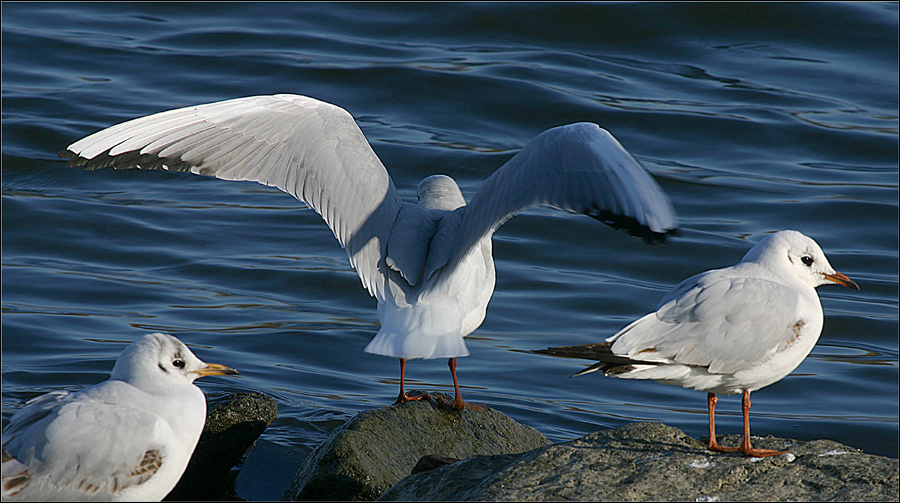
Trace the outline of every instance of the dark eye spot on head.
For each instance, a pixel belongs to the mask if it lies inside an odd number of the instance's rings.
[[[185,367],[185,363],[183,360],[179,359],[175,359],[172,363],[174,367],[178,368],[180,369]]]
[[[812,257],[806,255],[802,257],[801,256],[801,261],[804,265],[809,266],[811,266],[814,261]]]

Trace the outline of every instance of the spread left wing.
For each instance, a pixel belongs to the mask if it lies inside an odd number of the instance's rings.
[[[254,181],[278,188],[302,201],[321,215],[347,253],[363,284],[374,297],[382,296],[385,288],[384,255],[388,237],[401,205],[401,200],[387,172],[350,114],[343,108],[304,96],[284,94],[269,96],[254,96],[172,110],[136,119],[102,130],[72,144],[59,156],[72,158],[69,165],[95,169],[108,167],[183,171],[225,179]]]

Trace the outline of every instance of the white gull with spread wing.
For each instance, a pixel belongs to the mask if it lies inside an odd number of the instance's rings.
[[[542,132],[484,182],[468,205],[454,180],[446,175],[434,175],[423,180],[418,187],[419,204],[403,202],[390,177],[351,115],[340,107],[304,96],[284,94],[248,97],[172,110],[129,121],[100,131],[70,145],[60,156],[73,157],[68,164],[93,169],[108,167],[185,171],[230,180],[248,180],[279,188],[318,211],[346,251],[365,288],[376,298],[381,328],[364,351],[401,359],[400,402],[417,398],[406,395],[403,384],[407,358],[448,358],[456,393],[453,408],[465,408],[456,379],[456,358],[469,355],[463,338],[481,325],[495,285],[495,274],[490,237],[508,218],[539,204],[588,215],[638,234],[661,236],[678,226],[672,204],[655,181],[609,133],[592,123],[575,123]]]

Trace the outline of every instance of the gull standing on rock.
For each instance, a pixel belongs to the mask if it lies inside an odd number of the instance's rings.
[[[2,501],[58,501],[77,500],[158,501],[165,497],[179,481],[193,453],[206,421],[206,400],[204,394],[192,381],[203,376],[239,374],[235,369],[217,364],[207,364],[198,359],[183,343],[171,335],[156,333],[146,335],[130,344],[116,361],[109,380],[78,392],[54,391],[32,399],[12,417],[2,436]]]
[[[749,425],[750,393],[781,380],[802,362],[817,342],[823,326],[823,311],[815,287],[836,284],[859,290],[856,282],[832,269],[818,243],[799,232],[787,230],[768,235],[748,251],[738,264],[722,269],[708,271],[684,280],[662,299],[657,310],[635,321],[602,343],[550,348],[534,352],[558,356],[599,360],[575,376],[600,370],[607,376],[629,379],[646,379],[708,392],[709,449],[721,452],[739,451],[749,456],[764,457],[785,452],[751,447]],[[722,447],[716,441],[714,416],[717,394],[742,394],[744,440],[742,447]]]
[[[454,409],[466,408],[456,378],[456,358],[470,354],[463,339],[482,324],[495,284],[491,236],[508,218],[537,204],[585,214],[644,237],[661,237],[678,226],[672,204],[653,179],[608,132],[589,122],[556,127],[540,134],[485,181],[468,206],[453,178],[441,174],[428,177],[418,185],[418,205],[402,201],[388,174],[351,115],[342,108],[304,96],[285,94],[248,97],[172,110],[140,118],[99,131],[69,146],[60,156],[70,158],[69,165],[95,169],[107,167],[185,171],[230,180],[249,180],[276,187],[300,200],[321,215],[347,253],[368,292],[377,299],[377,312],[381,327],[364,351],[400,359],[400,392],[396,403],[428,396],[408,396],[404,390],[405,362],[414,358],[448,358],[455,389]]]

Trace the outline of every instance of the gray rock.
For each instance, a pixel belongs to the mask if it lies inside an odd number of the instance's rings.
[[[273,397],[260,393],[247,393],[225,394],[210,394],[207,398],[207,420],[199,441],[187,468],[180,481],[164,500],[173,501],[198,501],[223,500],[232,481],[231,468],[238,464],[246,451],[267,427],[273,422],[277,415],[277,405]]]
[[[765,458],[749,458],[737,453],[721,454],[708,451],[705,444],[672,427],[659,423],[636,423],[612,430],[597,432],[575,440],[514,455],[476,457],[403,479],[382,496],[382,500],[432,501],[445,500],[472,501],[604,501],[688,501],[898,501],[898,460],[863,453],[856,449],[829,440],[799,441],[769,437],[753,437],[753,447],[788,450],[788,454]],[[719,438],[722,445],[740,445],[741,436],[731,435]]]
[[[542,434],[530,427],[519,424],[500,412],[490,409],[482,411],[453,411],[432,401],[424,400],[362,412],[338,429],[329,439],[314,450],[296,475],[284,498],[290,500],[374,500],[401,479],[410,474],[422,456],[461,459],[482,455],[524,452],[550,443]]]
[[[460,461],[459,459],[447,457],[431,455],[426,455],[419,459],[419,460],[413,468],[411,474],[421,473],[433,470],[442,466]]]

